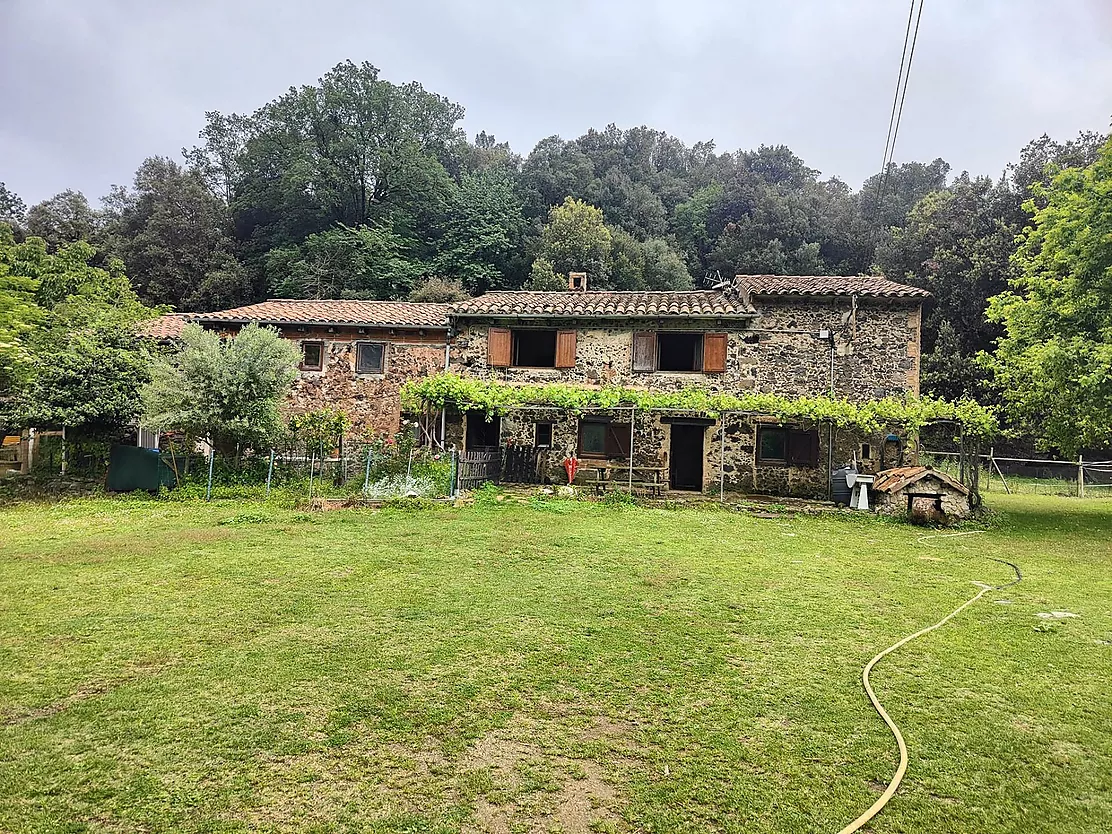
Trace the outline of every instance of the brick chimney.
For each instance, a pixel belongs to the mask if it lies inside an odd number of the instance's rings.
[[[584,292],[587,290],[587,272],[568,272],[568,290]]]

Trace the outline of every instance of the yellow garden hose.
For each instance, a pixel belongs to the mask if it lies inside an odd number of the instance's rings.
[[[864,688],[874,708],[895,737],[899,750],[900,762],[888,786],[877,800],[864,812],[841,830],[838,834],[853,834],[881,811],[896,792],[905,774],[908,763],[908,750],[900,730],[879,701],[871,685],[870,674],[880,660],[915,639],[941,627],[969,606],[981,599],[987,592],[1007,587],[1021,581],[1022,575],[1017,566],[1004,560],[985,557],[1012,567],[1016,574],[1016,579],[1006,585],[992,586],[979,582],[973,583],[981,588],[978,593],[936,623],[905,637],[876,655],[865,666],[862,675]],[[954,537],[972,535],[984,531],[969,531],[960,533],[942,534],[921,537],[918,542],[926,545],[929,539]]]

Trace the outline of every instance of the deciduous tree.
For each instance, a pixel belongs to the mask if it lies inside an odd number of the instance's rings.
[[[271,329],[248,325],[233,338],[225,339],[194,324],[183,327],[180,351],[159,356],[151,365],[150,382],[141,391],[145,424],[162,429],[177,429],[194,438],[210,440],[219,451],[227,453],[239,450],[268,448],[282,430],[279,407],[297,375],[296,366],[300,356],[293,344]]]
[[[556,273],[565,275],[569,272],[588,272],[589,284],[601,288],[609,286],[609,258],[611,247],[611,234],[604,221],[602,211],[596,207],[568,196],[563,203],[550,211],[548,221],[541,232],[541,255],[549,262]]]
[[[138,170],[131,190],[118,189],[109,199],[107,235],[114,250],[124,261],[133,285],[148,303],[168,304],[181,311],[213,310],[236,306],[251,300],[252,288],[249,273],[236,257],[230,217],[225,204],[211,192],[198,175],[184,170],[172,160],[156,157],[145,160]]]
[[[79,241],[97,241],[101,225],[101,217],[90,205],[85,195],[80,191],[67,190],[33,206],[27,211],[26,230],[29,235],[42,238],[53,251],[68,243]]]
[[[148,359],[145,344],[134,336],[135,325],[156,313],[142,304],[131,288],[120,261],[108,258],[103,267],[93,265],[98,253],[84,240],[66,245],[51,254],[44,239],[32,237],[7,249],[0,257],[12,275],[21,276],[25,289],[34,286],[35,302],[41,311],[35,317],[34,327],[20,336],[33,370],[17,383],[8,403],[7,423],[27,427],[65,427],[86,434],[113,436],[125,431],[139,411],[138,389],[146,380]]]
[[[1106,141],[1096,161],[1088,167],[1062,169],[1046,187],[1036,183],[1025,207],[1034,214],[1014,258],[1016,273],[1009,290],[991,299],[988,317],[1005,328],[992,364],[1011,417],[1045,444],[1071,456],[1085,446],[1112,446],[1112,286],[1112,142]]]

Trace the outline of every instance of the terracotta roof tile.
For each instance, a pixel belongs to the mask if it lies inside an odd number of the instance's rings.
[[[929,467],[917,466],[905,466],[881,471],[877,476],[871,488],[875,491],[893,493],[928,476],[932,476],[939,479],[945,484],[965,495],[969,495],[969,489],[951,476],[944,472]]]
[[[149,337],[158,340],[173,340],[180,337],[182,328],[187,321],[186,314],[171,313],[141,323],[137,331],[140,335]]]
[[[272,299],[264,302],[228,310],[190,315],[189,320],[206,323],[238,323],[348,325],[393,327],[447,328],[448,304],[389,301],[357,300],[306,300]]]
[[[841,296],[852,295],[889,298],[926,298],[931,294],[925,290],[897,283],[880,276],[790,276],[768,275],[738,275],[726,285],[753,296]]]
[[[753,317],[755,309],[737,294],[716,290],[694,291],[564,291],[542,292],[523,291],[489,292],[476,298],[454,304],[451,311],[454,316],[473,317],[492,316],[529,317],[626,318],[633,317],[656,318],[710,318]]]

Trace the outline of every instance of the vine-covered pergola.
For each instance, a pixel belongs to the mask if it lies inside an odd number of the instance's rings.
[[[480,411],[490,415],[504,415],[511,411],[547,408],[579,413],[627,409],[631,413],[664,411],[694,413],[712,418],[743,417],[771,419],[784,424],[804,421],[836,428],[854,429],[864,434],[896,430],[916,436],[924,426],[942,423],[954,425],[960,444],[961,480],[976,493],[978,485],[976,460],[982,443],[996,434],[999,428],[994,410],[969,399],[953,402],[930,397],[892,396],[859,402],[828,396],[787,397],[769,393],[722,393],[695,386],[673,391],[653,391],[629,387],[556,384],[517,384],[467,377],[448,372],[406,382],[401,391],[402,408],[413,413],[429,415],[453,407],[461,411]]]

